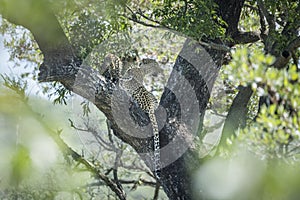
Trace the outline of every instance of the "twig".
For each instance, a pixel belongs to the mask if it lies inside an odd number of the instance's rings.
[[[133,18],[129,17],[127,17],[128,19],[132,21],[140,24],[145,26],[155,28],[159,28],[163,29],[165,27],[159,26],[158,26],[150,24],[147,23]]]
[[[117,149],[115,160],[114,164],[113,175],[115,183],[116,183],[120,190],[123,190],[122,186],[118,178],[118,168],[120,163],[121,157],[123,153],[123,150],[119,149]]]
[[[120,183],[125,185],[136,184],[145,186],[149,186],[152,187],[157,186],[157,183],[152,181],[145,180],[145,179],[140,178],[137,180],[125,180],[119,179],[119,181]],[[84,186],[83,187],[105,186],[105,183],[100,181],[96,181],[98,182],[91,183]]]
[[[147,23],[137,19],[137,17],[132,18],[125,15],[124,17],[125,17],[132,21],[140,24],[146,26],[154,28],[158,28],[164,30],[166,30],[177,35],[193,40],[195,40],[195,39],[177,31],[167,26],[163,25],[161,25],[161,22],[154,20],[143,14],[142,11],[138,11],[136,14],[131,8],[127,7],[130,12],[135,16],[138,15],[146,20],[159,25],[155,25]],[[200,45],[213,49],[226,52],[230,52],[231,50],[231,48],[225,45],[215,43],[211,42],[206,42],[199,40],[198,41]]]
[[[155,188],[153,200],[157,200],[159,196],[160,184],[157,180],[156,185],[156,187]]]
[[[61,151],[64,155],[70,155],[75,161],[80,163],[86,167],[88,171],[95,175],[98,178],[105,182],[106,185],[117,195],[119,199],[124,200],[126,200],[126,196],[125,192],[121,189],[110,179],[101,173],[95,166],[80,155],[65,143],[61,138],[58,132],[55,131],[47,125],[46,125],[42,119],[39,114],[32,110],[30,106],[27,104],[25,104],[27,108],[31,113],[34,117],[42,126],[49,134],[56,143]]]

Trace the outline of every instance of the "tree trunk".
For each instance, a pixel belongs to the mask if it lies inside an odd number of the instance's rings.
[[[201,164],[196,147],[198,137],[201,132],[203,118],[212,87],[221,66],[225,52],[209,48],[205,49],[194,41],[186,40],[181,52],[177,58],[167,85],[160,101],[160,106],[156,111],[160,132],[161,154],[162,169],[160,182],[164,190],[170,199],[193,199],[192,184],[194,172]],[[88,66],[82,65],[82,61],[76,57],[72,48],[58,22],[45,1],[33,0],[25,0],[28,6],[22,10],[21,15],[16,15],[18,8],[10,7],[9,4],[16,5],[17,0],[7,1],[6,9],[1,9],[2,15],[13,23],[24,26],[32,32],[44,56],[44,61],[40,68],[39,81],[59,81],[68,89],[94,103],[105,115],[110,121],[115,135],[133,147],[139,154],[149,168],[153,169],[151,158],[152,154],[153,140],[147,136],[152,132],[149,128],[149,119],[145,113],[134,105],[128,110],[129,99],[126,93],[110,82],[105,81],[102,75]],[[234,35],[237,31],[237,21],[244,1],[231,0],[229,1],[216,1],[221,7],[219,13],[228,24],[227,35]],[[32,13],[37,12],[36,6],[37,1],[39,8],[38,20],[32,19]],[[146,125],[134,130],[132,126],[136,123]],[[220,40],[212,41],[222,44]]]

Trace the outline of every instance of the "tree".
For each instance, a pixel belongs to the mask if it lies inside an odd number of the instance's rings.
[[[159,104],[166,114],[157,110],[157,116],[166,116],[165,123],[160,131],[161,144],[166,150],[162,150],[162,162],[164,167],[159,181],[164,191],[170,199],[193,199],[193,177],[205,159],[199,156],[199,146],[206,130],[203,126],[204,115],[208,105],[214,83],[221,69],[229,63],[229,73],[226,81],[239,91],[233,100],[228,112],[217,152],[222,153],[222,149],[228,147],[226,141],[235,137],[238,130],[246,135],[257,130],[261,131],[260,137],[266,140],[266,146],[271,145],[270,141],[274,142],[274,153],[285,148],[287,153],[290,148],[298,147],[293,142],[297,141],[297,126],[299,129],[299,102],[293,100],[298,81],[298,69],[300,38],[298,33],[300,13],[299,1],[287,0],[276,2],[266,0],[248,1],[244,0],[214,1],[189,0],[181,1],[107,1],[100,5],[96,2],[48,1],[26,0],[21,3],[15,0],[1,0],[0,4],[2,17],[15,25],[21,25],[31,32],[43,56],[43,61],[39,68],[38,80],[42,82],[59,82],[67,89],[85,98],[94,104],[107,118],[115,136],[131,146],[137,152],[148,167],[152,170],[151,153],[153,142],[151,138],[141,138],[120,125],[119,118],[115,115],[114,110],[123,110],[122,105],[127,105],[128,97],[117,88],[113,81],[109,81],[98,71],[83,61],[91,54],[93,48],[107,39],[113,37],[113,33],[118,33],[134,27],[136,23],[155,28],[164,29],[187,38],[177,58]],[[110,179],[95,171],[78,153],[68,150],[67,154],[88,167],[117,194],[120,199],[125,199],[125,195],[117,179]],[[137,124],[146,126],[149,122],[149,117],[134,103],[130,108],[130,114]],[[255,95],[260,96],[258,114],[250,109]],[[57,136],[53,136],[64,150],[69,148]],[[285,125],[280,127],[281,114],[286,116]],[[273,123],[271,127],[267,127],[267,116],[277,120],[268,122]],[[238,85],[231,84],[232,76],[239,81]],[[287,88],[291,92],[286,96],[283,91]],[[100,7],[104,5],[108,10],[107,14]],[[282,82],[270,82],[278,77]],[[205,192],[201,194],[196,198],[205,198]],[[100,18],[89,18],[95,13]],[[78,12],[80,4],[85,8]],[[268,77],[262,79],[265,71]],[[268,58],[264,54],[274,56]],[[122,124],[130,124],[126,120]],[[66,9],[59,6],[66,5]],[[74,23],[69,25],[68,20]],[[96,32],[87,32],[92,29]],[[122,116],[122,120],[127,118]]]

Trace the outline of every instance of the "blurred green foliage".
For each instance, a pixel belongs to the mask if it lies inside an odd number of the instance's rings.
[[[21,181],[27,176],[28,176],[31,170],[30,168],[31,162],[32,162],[30,157],[28,148],[22,145],[18,145],[16,149],[16,151],[11,160],[11,184],[15,186],[20,184]]]
[[[295,64],[289,63],[288,70],[279,70],[268,67],[274,61],[274,57],[266,54],[266,45],[258,42],[251,45],[236,46],[231,53],[232,58],[230,64],[222,67],[217,93],[212,95],[210,105],[227,105],[219,108],[215,106],[209,107],[208,112],[221,115],[227,112],[240,86],[251,86],[254,92],[253,96],[248,106],[249,110],[247,126],[237,131],[237,138],[232,137],[230,143],[232,148],[223,152],[223,158],[210,159],[201,166],[195,184],[196,190],[206,188],[205,194],[208,199],[296,199],[300,196],[298,188],[300,179],[299,164],[300,142],[300,88],[299,71]],[[172,33],[144,27],[131,22],[125,17],[128,13],[126,6],[135,7],[152,22],[168,28],[183,35],[199,40],[205,38],[224,38],[226,23],[216,15],[217,8],[213,1],[191,0],[145,0],[141,1],[113,0],[104,1],[88,0],[52,0],[53,8],[66,35],[83,61],[95,68],[100,65],[104,55],[108,52],[124,53],[136,48],[141,56],[156,58],[163,66],[165,75],[168,74],[182,43],[182,39]],[[46,170],[37,166],[34,152],[42,150],[31,143],[33,139],[46,132],[37,121],[28,104],[38,108],[41,101],[31,101],[26,94],[28,90],[26,79],[36,80],[36,75],[43,58],[42,54],[29,31],[19,26],[13,25],[2,19],[0,29],[1,34],[5,36],[4,45],[9,49],[10,61],[14,63],[14,67],[24,65],[32,68],[32,73],[25,72],[19,77],[2,76],[0,91],[0,154],[2,159],[0,163],[0,196],[25,199],[39,199],[70,198],[85,199],[101,194],[103,198],[114,196],[106,187],[88,187],[84,184],[94,179],[80,167],[71,164],[60,156],[51,163]],[[272,38],[271,45],[276,44],[277,51],[286,46],[287,41],[294,39],[280,33],[286,23],[291,24],[286,31],[293,33],[298,30],[299,25],[293,22],[300,21],[299,1],[293,0],[272,1],[264,0],[267,9],[276,21],[276,26],[269,33]],[[256,9],[257,1],[246,1],[246,5],[243,9],[239,27],[243,31],[257,31],[260,27],[259,14]],[[68,97],[72,96],[60,83],[44,84],[44,94],[50,94],[48,98],[59,104],[69,104]],[[114,161],[109,151],[101,149],[105,153],[100,156],[103,162],[98,161],[98,149],[94,147],[89,158],[101,170],[108,169]],[[46,124],[54,129],[65,130],[67,127],[59,128],[57,121],[65,122],[49,111],[52,107],[47,109],[43,108],[38,111],[41,118],[51,115],[51,119],[44,120]],[[135,186],[142,182],[137,182],[134,186],[125,188],[131,198],[145,198],[151,189],[136,190]],[[131,166],[133,149],[129,149],[124,144],[118,143],[118,147],[125,152],[124,162]],[[167,82],[167,76],[149,81],[149,85],[157,90],[163,91],[163,82]],[[273,105],[263,106],[258,110],[259,98],[270,94],[274,99]],[[96,120],[85,124],[98,124],[95,128],[103,130],[106,125],[102,116],[97,113]],[[79,115],[90,116],[93,111],[87,103],[83,101]],[[139,178],[145,175],[139,172],[130,173],[126,170],[120,170],[121,177]],[[78,152],[82,150],[81,144],[76,143]],[[225,93],[224,98],[219,98],[220,91]],[[45,136],[44,140],[48,144],[50,138]]]
[[[250,84],[256,96],[260,97],[271,94],[274,99],[274,103],[267,107],[266,105],[262,106],[258,114],[256,114],[258,110],[252,110],[252,115],[257,117],[254,121],[250,121],[248,127],[239,131],[239,136],[242,141],[248,141],[251,149],[262,157],[276,158],[287,157],[298,157],[297,155],[299,143],[300,117],[300,96],[299,87],[300,89],[299,73],[296,66],[291,64],[288,70],[279,70],[268,67],[274,60],[271,56],[265,55],[259,48],[250,50],[247,48],[238,48],[233,54],[233,61],[224,69],[226,76],[226,80],[230,80],[233,85],[242,85],[246,86]],[[258,103],[256,99],[256,104]]]

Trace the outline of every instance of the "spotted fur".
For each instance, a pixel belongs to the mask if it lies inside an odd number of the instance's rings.
[[[160,170],[161,166],[160,161],[160,147],[159,134],[157,121],[156,119],[155,112],[154,112],[158,105],[157,101],[153,94],[146,90],[144,86],[138,81],[133,77],[129,77],[131,78],[121,79],[120,84],[122,88],[124,88],[127,93],[132,96],[133,99],[137,102],[141,109],[147,113],[148,113],[152,127],[154,139],[153,138],[154,144],[154,154],[153,158],[154,162],[154,168],[155,174],[158,179],[160,178]]]
[[[156,177],[159,179],[160,177],[161,164],[160,159],[160,148],[159,133],[158,126],[155,114],[155,109],[157,108],[158,104],[156,99],[152,93],[146,90],[146,89],[143,85],[143,79],[145,75],[154,73],[155,72],[159,72],[159,68],[158,64],[155,60],[151,59],[143,59],[138,67],[132,68],[128,70],[124,75],[120,82],[120,86],[125,89],[126,92],[133,97],[133,98],[138,104],[142,110],[148,113],[152,127],[153,132],[154,154],[153,158],[154,162],[154,169]]]

